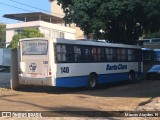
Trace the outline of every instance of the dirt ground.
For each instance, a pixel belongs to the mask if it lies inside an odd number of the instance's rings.
[[[28,87],[25,86],[18,91],[15,91],[3,88],[0,89],[0,111],[55,111],[59,110],[66,111],[114,111],[133,110],[140,106],[144,105],[148,103],[153,99],[160,96],[159,95],[160,87],[159,88],[160,81],[141,81],[143,82],[134,83],[130,84],[126,83],[114,86],[113,85],[109,86],[102,86],[102,87],[95,90],[86,90],[86,88],[67,89],[65,88],[50,88],[30,86]]]
[[[145,80],[141,81],[132,83],[122,83],[112,84],[100,86],[95,90],[88,90],[85,88],[65,88],[45,87],[27,86],[23,86],[18,90],[16,91],[8,89],[5,87],[1,87],[0,90],[0,111],[160,111],[160,97],[159,99],[160,93],[160,81],[150,81]]]

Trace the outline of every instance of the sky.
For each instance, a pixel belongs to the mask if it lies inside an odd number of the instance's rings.
[[[13,23],[17,23],[19,21],[15,20],[14,20],[6,18],[3,17],[4,14],[10,14],[23,13],[38,12],[42,12],[50,14],[51,10],[50,11],[50,6],[51,2],[50,4],[49,0],[0,0],[0,22],[7,24]]]

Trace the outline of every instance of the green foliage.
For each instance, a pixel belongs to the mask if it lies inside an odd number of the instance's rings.
[[[12,47],[10,48],[15,49],[18,47],[18,43],[19,39],[28,38],[40,37],[44,37],[45,36],[41,33],[40,32],[38,29],[32,28],[25,28],[23,31],[18,34],[16,34],[14,35],[10,44],[8,47]]]
[[[6,33],[6,25],[1,23],[0,24],[0,48],[1,48],[5,47]]]
[[[160,0],[108,0],[57,0],[59,5],[60,4],[61,4],[64,11],[65,15],[64,19],[66,23],[76,23],[76,25],[80,27],[85,33],[87,35],[93,32],[96,38],[100,38],[102,34],[99,30],[104,30],[104,39],[108,39],[115,42],[120,42],[125,43],[134,44],[141,34],[142,32],[142,27],[145,32],[152,31],[152,32],[159,31],[160,27]],[[140,25],[136,26],[138,25],[135,23],[140,23]]]

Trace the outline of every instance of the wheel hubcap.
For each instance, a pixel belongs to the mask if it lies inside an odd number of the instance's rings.
[[[93,87],[91,88],[95,87],[96,84],[95,79],[96,78],[92,78],[90,81],[90,87]]]

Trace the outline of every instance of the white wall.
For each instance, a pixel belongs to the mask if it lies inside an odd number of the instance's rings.
[[[11,41],[13,36],[14,36],[14,30],[11,29],[7,30],[6,28],[6,48],[8,46]]]
[[[62,18],[63,18],[65,14],[64,13],[61,7],[62,6],[60,6],[57,4],[57,0],[55,0],[51,2],[51,9],[52,15]]]
[[[51,3],[51,9],[52,15],[62,18],[65,16],[65,15],[61,6],[62,5],[58,5],[57,2],[57,0],[53,0]],[[76,27],[76,25],[74,23],[70,25],[70,28],[75,29],[76,33],[76,39],[84,39],[85,38],[84,33],[79,27]]]
[[[15,30],[18,30],[26,28],[33,28],[31,27],[38,28],[44,35],[45,33],[45,37],[58,37],[53,35],[54,30],[56,33],[60,33],[60,32],[64,33],[64,38],[67,39],[75,39],[76,37],[76,33],[75,29],[71,28],[56,24],[46,22],[42,21],[34,21],[30,22],[25,22],[21,23],[9,24],[6,25],[6,42],[8,42],[6,43],[11,42],[12,38],[14,35],[15,33],[16,35]],[[6,44],[7,47],[9,44]]]

